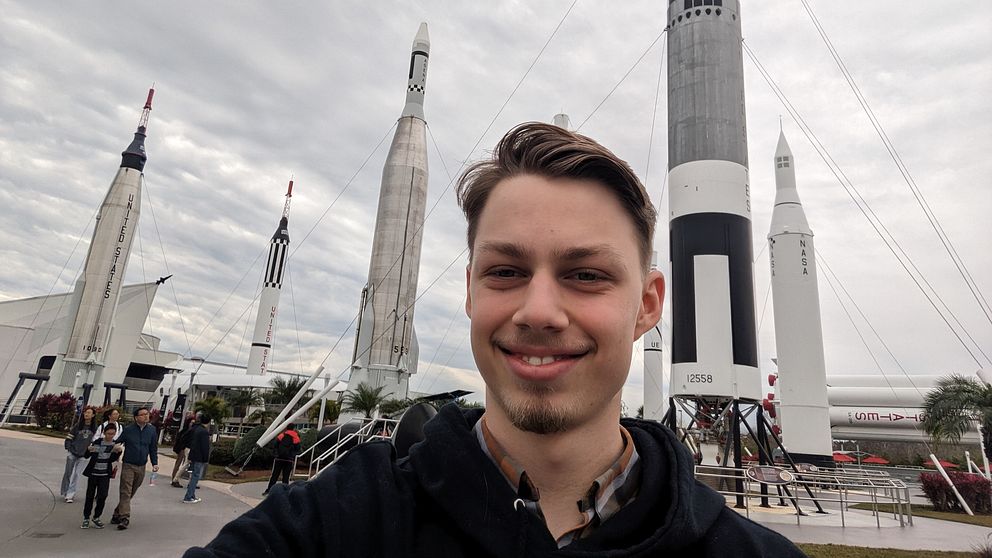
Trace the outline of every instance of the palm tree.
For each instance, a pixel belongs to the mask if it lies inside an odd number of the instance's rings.
[[[981,426],[986,456],[992,461],[992,386],[974,378],[956,374],[939,378],[934,388],[927,393],[924,403],[925,416],[922,424],[925,431],[936,441],[946,440],[953,443],[959,442],[963,434],[971,428],[975,421]]]
[[[298,377],[285,378],[280,376],[275,376],[270,381],[271,388],[268,393],[266,399],[270,404],[284,405],[288,404],[296,395],[306,382],[306,378]]]
[[[373,388],[364,383],[360,383],[355,390],[347,392],[343,397],[342,401],[343,405],[342,410],[349,412],[363,413],[366,418],[371,418],[373,413],[379,405],[388,398],[382,394],[384,386]]]
[[[225,399],[218,397],[208,397],[199,401],[194,404],[193,410],[197,412],[202,412],[210,416],[219,429],[225,419],[231,416],[232,410]]]
[[[326,424],[333,424],[337,421],[341,411],[341,404],[338,400],[328,399],[325,402],[324,420]],[[319,403],[314,405],[308,410],[307,415],[310,421],[314,423],[318,423],[318,416],[320,412],[320,407]]]
[[[264,404],[264,400],[260,392],[254,388],[250,388],[246,390],[238,390],[233,392],[227,399],[228,403],[235,408],[235,414],[240,414],[240,419],[238,433],[239,439],[242,434],[243,426],[246,416],[250,407]],[[240,409],[240,413],[236,412]]]

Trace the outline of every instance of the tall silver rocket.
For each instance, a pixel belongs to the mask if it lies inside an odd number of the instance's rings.
[[[810,462],[832,462],[831,424],[821,324],[813,234],[809,226],[796,188],[795,161],[784,134],[780,133],[775,155],[776,195],[768,241],[775,323],[778,375],[776,385],[779,402],[778,418],[782,427],[783,441],[792,455],[798,460]]]
[[[752,233],[748,170],[741,33],[739,1],[668,0],[668,84],[671,284],[673,322],[671,386],[673,395],[755,400],[761,399],[753,288]]]
[[[154,90],[150,89],[132,141],[122,154],[121,165],[108,190],[96,218],[96,223],[82,272],[75,285],[70,322],[63,343],[51,372],[50,390],[70,387],[78,394],[89,391],[83,387],[88,386],[98,394],[103,388],[103,371],[107,357],[107,350],[123,281],[140,213],[140,201],[146,155],[144,143]]]
[[[411,52],[405,106],[399,119],[383,170],[368,281],[362,293],[359,322],[349,387],[354,390],[361,382],[373,387],[383,386],[383,395],[404,399],[407,395],[410,375],[415,373],[419,355],[413,323],[414,313],[413,305],[417,290],[428,179],[426,129],[424,102],[430,44],[426,22],[422,23],[414,39]]]
[[[263,281],[247,367],[247,375],[260,375],[267,371],[272,348],[279,302],[290,241],[288,233],[288,219],[294,181],[290,179],[285,199],[283,213],[277,228],[271,239]]]

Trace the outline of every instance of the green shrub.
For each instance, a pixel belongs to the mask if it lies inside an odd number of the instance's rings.
[[[301,454],[312,446],[317,442],[319,434],[319,429],[314,428],[306,430],[300,432],[301,444],[300,452]],[[309,462],[310,454],[301,459],[301,462]]]
[[[234,461],[234,454],[235,440],[228,438],[220,438],[212,446],[209,461],[210,464],[225,466],[232,464]]]
[[[270,444],[262,448],[257,448],[256,443],[265,431],[267,427],[266,425],[260,425],[253,428],[236,441],[233,452],[234,461],[240,464],[249,456],[254,449],[254,453],[248,465],[266,466],[272,462],[273,454]]]

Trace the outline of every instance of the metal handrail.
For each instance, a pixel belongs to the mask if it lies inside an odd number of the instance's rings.
[[[308,479],[320,474],[324,468],[334,463],[344,454],[341,450],[357,439],[359,445],[374,440],[390,438],[387,436],[372,434],[375,429],[383,426],[388,429],[394,429],[399,421],[391,419],[353,418],[334,429],[296,457],[293,470],[295,476],[296,466],[300,458],[310,453],[316,454],[316,449],[324,442],[335,435],[339,436],[342,428],[346,425],[358,422],[365,423],[357,431],[346,436],[319,455],[310,458],[306,475]],[[320,464],[329,458],[329,462],[322,466]]]
[[[898,519],[901,526],[914,524],[910,502],[910,489],[903,480],[877,475],[860,475],[838,470],[796,473],[792,481],[783,485],[786,496],[781,492],[776,496],[761,492],[762,486],[769,487],[774,485],[761,483],[744,475],[746,469],[701,465],[695,469],[696,477],[707,477],[726,480],[728,487],[733,487],[736,481],[743,481],[743,491],[731,490],[717,490],[723,495],[744,497],[746,513],[750,514],[751,500],[758,498],[765,505],[769,497],[783,501],[788,500],[796,509],[797,524],[801,523],[801,518],[804,514],[800,506],[801,502],[835,502],[839,504],[842,526],[846,526],[845,511],[850,504],[863,503],[870,504],[877,524],[880,528],[880,503],[892,503],[893,519]],[[807,489],[816,496],[811,497],[802,494]]]

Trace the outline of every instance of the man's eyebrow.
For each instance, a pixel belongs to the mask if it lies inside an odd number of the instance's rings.
[[[595,245],[572,247],[554,250],[551,255],[557,260],[564,262],[573,262],[595,257],[606,258],[610,263],[626,269],[621,253],[608,243]],[[476,250],[482,254],[493,253],[520,260],[528,259],[532,256],[533,252],[522,244],[510,242],[482,241]]]
[[[480,253],[493,253],[506,256],[515,259],[526,259],[533,253],[522,245],[517,243],[505,242],[484,241],[479,244],[477,251]]]
[[[584,246],[563,249],[554,251],[553,255],[556,259],[564,261],[576,261],[594,257],[599,257],[604,258],[617,265],[623,266],[623,258],[619,251],[607,244],[602,244],[598,245]]]

